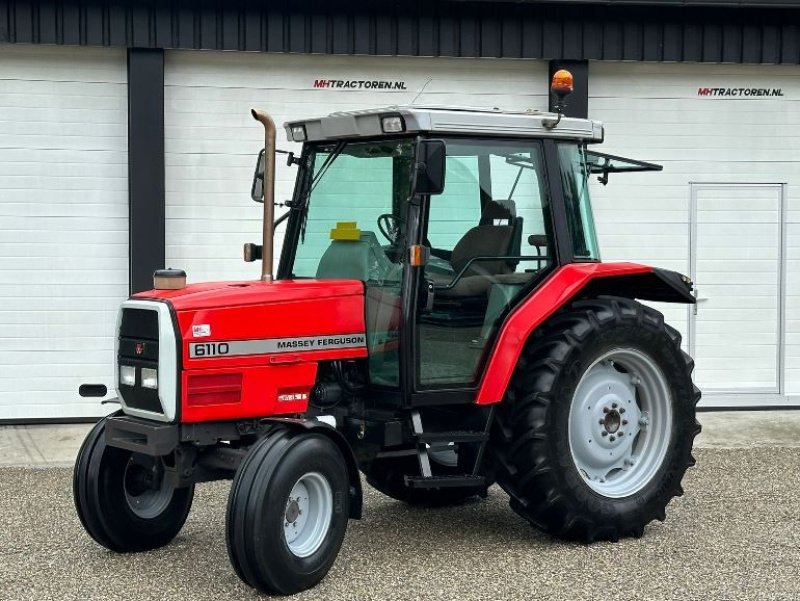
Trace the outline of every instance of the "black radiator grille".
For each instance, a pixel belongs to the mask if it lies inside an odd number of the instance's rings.
[[[157,390],[141,387],[141,368],[157,368],[159,356],[159,334],[158,313],[152,310],[129,308],[123,308],[119,335],[118,358],[118,365],[132,366],[136,368],[136,381],[134,386],[127,386],[120,384],[120,391],[128,407],[159,413],[163,413]]]

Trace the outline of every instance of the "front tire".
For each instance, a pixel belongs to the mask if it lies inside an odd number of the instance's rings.
[[[165,478],[160,459],[105,445],[105,418],[89,432],[78,454],[73,476],[73,497],[80,521],[90,536],[101,545],[115,552],[140,552],[161,547],[172,541],[184,524],[191,508],[194,486],[176,489],[171,487]]]
[[[345,534],[349,516],[349,480],[345,459],[336,444],[323,434],[292,431],[278,426],[253,445],[237,472],[231,488],[226,518],[226,540],[229,557],[236,572],[244,582],[266,594],[292,594],[312,587],[324,578],[338,555]]]
[[[695,418],[695,407],[701,395],[690,379],[694,361],[680,349],[680,333],[665,324],[661,313],[629,299],[606,297],[572,303],[537,331],[524,349],[505,400],[498,411],[493,443],[499,484],[510,494],[512,508],[535,526],[558,537],[587,542],[642,535],[646,525],[654,519],[665,520],[665,508],[673,497],[682,495],[681,481],[687,468],[693,465],[692,443],[700,428]]]

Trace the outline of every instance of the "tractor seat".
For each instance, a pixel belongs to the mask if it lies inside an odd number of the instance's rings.
[[[468,230],[455,246],[450,257],[450,263],[455,274],[460,273],[462,269],[466,269],[454,287],[450,289],[442,289],[436,292],[446,298],[472,297],[486,294],[493,281],[494,276],[512,273],[515,267],[515,263],[506,259],[471,261],[475,257],[496,257],[519,255],[519,251],[514,252],[515,236],[521,228],[521,219],[515,217],[509,208],[498,202],[489,201],[483,211],[480,224]],[[450,284],[452,277],[432,274],[430,276],[436,287],[443,287]],[[494,225],[497,220],[506,221],[509,225]]]

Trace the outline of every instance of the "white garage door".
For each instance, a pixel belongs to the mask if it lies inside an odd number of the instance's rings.
[[[689,273],[694,265],[701,302],[697,317],[682,307],[666,307],[667,318],[688,335],[690,322],[696,325],[697,379],[705,387],[704,405],[800,404],[800,199],[796,193],[800,180],[800,67],[625,63],[591,63],[589,115],[606,123],[605,151],[663,164],[664,172],[612,177],[608,186],[594,189],[599,233],[604,258],[636,260]],[[694,258],[690,253],[692,183],[710,184],[696,188]],[[756,184],[786,184],[781,221],[781,186],[758,188]],[[786,233],[786,253],[781,250],[780,235],[783,226]],[[787,319],[782,323],[781,302]]]
[[[0,419],[93,417],[107,412],[96,399],[80,399],[76,389],[83,382],[103,383],[113,390],[113,337],[117,306],[128,294],[127,145],[127,94],[124,50],[3,46],[0,52]]]
[[[166,174],[166,250],[168,266],[184,268],[190,280],[257,278],[260,266],[241,262],[242,243],[261,241],[261,207],[250,200],[249,193],[256,154],[263,145],[263,129],[249,116],[250,107],[259,107],[271,113],[280,127],[287,120],[324,115],[334,111],[412,103],[464,105],[513,109],[547,109],[547,63],[522,60],[311,56],[175,51],[166,54],[165,76]],[[276,199],[281,200],[291,198],[295,170],[278,161]],[[281,129],[278,148],[298,151],[299,145],[287,143]],[[380,82],[376,90],[370,82]]]

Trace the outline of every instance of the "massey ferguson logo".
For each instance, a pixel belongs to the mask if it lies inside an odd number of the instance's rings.
[[[138,357],[139,356],[143,355],[145,351],[145,344],[141,342],[139,342],[135,344],[135,353]]]
[[[698,96],[723,97],[784,97],[783,90],[779,88],[775,89],[761,88],[718,88],[700,87],[698,90]]]

